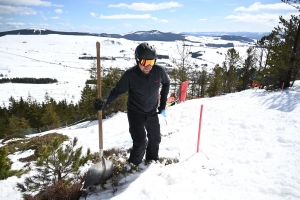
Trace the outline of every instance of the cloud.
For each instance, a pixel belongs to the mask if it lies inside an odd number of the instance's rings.
[[[266,13],[254,15],[250,14],[248,14],[242,13],[244,14],[234,15],[230,15],[226,17],[226,19],[230,19],[235,21],[249,23],[259,23],[264,25],[271,26],[273,27],[278,25],[279,21],[279,17],[278,14],[274,14]],[[292,16],[290,15],[296,14],[294,13],[288,13],[284,15],[283,14],[283,18],[288,19]]]
[[[48,20],[43,14],[42,17],[44,20]]]
[[[27,7],[20,7],[10,6],[0,5],[0,14],[11,14],[28,15],[35,15],[36,13],[37,12],[32,9]]]
[[[55,17],[52,17],[50,18],[56,20],[60,18],[57,16],[53,16]]]
[[[268,4],[264,4],[264,5],[259,2],[255,2],[255,3],[247,8],[243,7],[239,7],[233,10],[236,11],[249,12],[263,10],[295,10],[295,8],[290,5],[283,3]]]
[[[197,20],[201,21],[206,21],[208,19],[204,18],[201,18]]]
[[[0,3],[5,4],[21,5],[25,5],[30,6],[28,5],[37,6],[50,6],[51,4],[51,2],[47,2],[38,0],[13,0],[15,1],[9,0],[0,0]]]
[[[169,21],[165,19],[159,19],[155,17],[152,17],[150,18],[158,22],[164,23],[168,23]]]
[[[38,0],[0,0],[0,3],[7,4],[11,5],[11,4],[15,5],[19,5],[34,6],[51,6],[51,2]]]
[[[15,26],[21,26],[26,25],[24,23],[20,22],[7,22],[6,25]]]
[[[7,22],[5,25],[11,28],[19,28],[19,26],[23,26],[26,24],[19,22]]]
[[[164,23],[168,23],[169,21],[165,19],[161,19],[163,20],[159,20],[159,22]]]
[[[151,17],[151,15],[149,14],[139,15],[125,14],[113,15],[107,16],[100,14],[102,15],[98,18],[105,19],[150,19]]]
[[[133,26],[130,24],[126,23],[122,24],[125,25],[123,26],[127,28]]]
[[[108,27],[106,26],[105,28],[97,26],[92,26],[82,25],[81,27],[80,25],[80,30],[83,30],[87,32],[91,32],[106,31],[114,31],[117,29],[114,27]]]
[[[157,17],[153,17],[149,14],[140,15],[124,14],[120,14],[118,15],[114,15],[106,16],[102,15],[98,18],[103,19],[150,19],[163,23],[168,23],[168,20],[164,19],[158,19]]]
[[[112,8],[116,8],[129,9],[139,11],[153,11],[160,10],[169,9],[177,7],[182,7],[182,5],[176,2],[172,1],[170,2],[164,2],[156,4],[157,3],[148,4],[150,3],[137,3],[127,4],[123,3],[117,4],[111,4],[107,7]]]
[[[92,12],[89,14],[93,17],[96,17],[97,15],[97,14]]]
[[[231,19],[235,21],[246,22],[252,22],[265,23],[270,21],[275,20],[277,21],[279,17],[278,16],[277,14],[273,14],[266,13],[257,15],[248,14],[230,15],[225,18],[227,19]]]
[[[52,4],[53,7],[64,7],[64,5],[62,5]]]
[[[60,14],[64,11],[60,9],[56,9],[55,12],[59,14]]]
[[[57,22],[56,24],[60,26],[62,27],[60,28],[66,29],[70,28],[71,29],[75,29],[75,27],[69,23],[67,23]]]

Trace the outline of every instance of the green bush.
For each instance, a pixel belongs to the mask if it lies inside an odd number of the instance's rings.
[[[37,174],[31,177],[27,177],[23,183],[17,183],[17,187],[21,192],[26,194],[34,192],[41,194],[45,192],[49,186],[54,186],[58,184],[62,184],[67,188],[71,186],[76,182],[76,178],[80,175],[79,167],[85,165],[90,158],[90,151],[88,148],[86,155],[82,157],[82,147],[74,149],[77,144],[77,138],[74,138],[74,140],[65,146],[61,146],[57,138],[55,138],[51,145],[43,146],[40,152],[39,156],[37,160],[36,167]]]
[[[24,173],[28,172],[28,170],[11,170],[11,164],[7,158],[8,154],[8,148],[5,146],[0,148],[0,180],[3,180],[11,176],[17,176],[19,177]]]

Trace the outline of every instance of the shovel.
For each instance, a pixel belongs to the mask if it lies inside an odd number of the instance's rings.
[[[89,187],[95,185],[100,184],[101,182],[106,180],[112,176],[113,168],[113,162],[110,160],[105,160],[103,156],[103,144],[102,123],[102,110],[99,110],[98,112],[99,142],[99,152],[100,162],[91,166],[87,173],[87,175],[82,189],[85,190]],[[101,78],[100,57],[100,43],[98,42],[96,43],[97,53],[97,82],[98,96],[99,100],[102,96],[100,95],[102,94],[101,87]]]

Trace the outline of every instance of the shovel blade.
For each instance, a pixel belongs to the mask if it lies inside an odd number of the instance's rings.
[[[91,166],[87,173],[87,175],[82,189],[84,189],[84,190],[91,186],[96,185],[101,183],[101,182],[106,180],[112,176],[113,168],[113,162],[109,160],[104,160],[106,159],[102,158],[101,161]]]

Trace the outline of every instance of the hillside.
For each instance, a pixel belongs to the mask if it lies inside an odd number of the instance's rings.
[[[146,167],[142,165],[143,170],[125,177],[120,175],[118,179],[120,184],[118,187],[112,187],[109,181],[105,184],[106,190],[99,186],[85,199],[89,200],[104,199],[189,199],[194,200],[198,199],[211,200],[215,199],[248,200],[258,199],[273,200],[280,200],[284,199],[295,200],[300,198],[300,184],[299,180],[300,172],[299,164],[300,140],[299,136],[300,122],[300,83],[298,80],[293,88],[283,91],[270,92],[252,89],[216,97],[191,100],[168,108],[166,121],[159,115],[161,127],[162,140],[160,146],[160,157],[177,158],[179,163],[166,166],[158,163],[153,163]],[[129,148],[133,144],[128,131],[128,125],[126,113],[119,112],[112,117],[103,121],[104,149],[115,148]],[[76,136],[79,142],[78,146],[83,146],[84,151],[90,147],[93,153],[98,151],[98,130],[97,121],[89,121],[74,126],[52,131],[66,135],[71,139]],[[31,172],[27,175],[20,178],[12,177],[0,182],[0,200],[21,199],[21,193],[16,190],[15,183],[23,181],[25,177],[34,174],[35,165],[30,164]],[[32,151],[16,152],[9,156],[13,169],[21,169],[27,163],[21,163],[17,159],[31,155]],[[200,111],[200,105],[203,105],[203,118],[201,127],[200,152],[196,154]],[[88,170],[89,166],[85,166],[82,171]],[[43,135],[51,133],[46,131]]]

